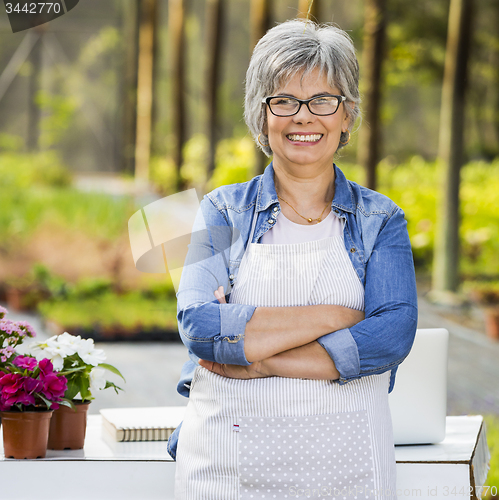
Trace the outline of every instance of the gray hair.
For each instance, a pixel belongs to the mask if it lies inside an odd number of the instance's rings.
[[[266,105],[261,102],[266,97],[273,94],[285,81],[302,71],[306,75],[316,69],[325,73],[330,87],[336,86],[347,99],[344,103],[353,102],[355,107],[345,106],[349,119],[348,132],[342,132],[338,149],[344,146],[340,142],[346,143],[352,128],[359,114],[360,95],[358,86],[359,76],[359,66],[351,38],[346,32],[337,27],[327,24],[319,25],[311,21],[299,20],[290,20],[276,26],[268,31],[259,41],[254,49],[246,75],[245,110],[244,115],[246,123],[258,145],[268,157],[272,154],[264,129],[266,122]]]

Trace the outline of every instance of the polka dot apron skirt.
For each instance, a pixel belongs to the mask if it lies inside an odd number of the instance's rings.
[[[389,372],[361,378],[343,385],[327,380],[310,380],[276,377],[242,380],[225,378],[198,366],[192,380],[189,403],[178,441],[175,490],[175,500],[228,500],[313,498],[394,500],[395,496],[395,461],[391,418],[388,403]],[[237,280],[231,295],[231,302],[262,306],[291,306],[321,304],[336,304],[362,310],[364,306],[364,291],[345,249],[342,236],[303,243],[274,245],[250,243],[242,261]]]

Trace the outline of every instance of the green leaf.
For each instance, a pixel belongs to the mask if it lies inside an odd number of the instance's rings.
[[[113,387],[117,395],[119,390],[124,391],[122,388],[116,385],[112,382],[108,381],[106,381],[106,385],[105,385],[104,389],[106,389],[110,387]]]
[[[67,389],[65,393],[65,398],[69,399],[70,400],[74,399],[76,395],[80,390],[80,384],[78,378],[80,377],[74,377],[69,380],[68,381],[68,385]]]
[[[106,363],[101,363],[97,366],[106,369],[119,376],[126,382],[125,378],[123,376],[119,370],[113,366]]]
[[[76,407],[72,401],[66,398],[64,398],[58,403],[61,405],[69,407],[76,411]]]
[[[93,399],[89,387],[89,382],[88,378],[84,377],[81,377],[80,382],[80,392],[82,400],[88,400]]]
[[[53,403],[43,396],[42,394],[38,393],[38,395],[40,398],[44,403],[47,407],[49,409],[50,409]]]
[[[69,374],[77,372],[84,372],[86,367],[82,366],[83,367],[69,368],[59,372],[58,373],[65,376]]]

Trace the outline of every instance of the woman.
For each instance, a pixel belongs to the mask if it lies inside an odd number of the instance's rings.
[[[417,302],[412,254],[403,213],[389,198],[350,182],[334,164],[335,151],[347,144],[359,110],[358,65],[349,35],[337,28],[290,20],[268,31],[256,46],[246,76],[245,120],[263,151],[274,159],[262,175],[242,184],[221,187],[205,196],[201,204],[177,296],[179,331],[192,359],[184,368],[178,391],[191,395],[183,425],[170,440],[169,451],[177,460],[176,499],[208,499],[285,498],[302,495],[342,498],[393,498],[395,490],[395,461],[388,395],[393,387],[396,368],[411,349],[417,322]]]

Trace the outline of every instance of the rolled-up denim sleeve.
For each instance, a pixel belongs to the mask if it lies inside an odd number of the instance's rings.
[[[229,286],[229,263],[230,247],[239,236],[238,230],[230,226],[227,219],[206,196],[202,201],[195,222],[177,294],[177,317],[180,335],[183,342],[198,358],[229,364],[249,365],[244,352],[244,333],[246,325],[253,315],[255,307],[241,304],[220,304],[213,293],[221,286],[228,292]]]
[[[397,367],[409,353],[413,343],[417,325],[417,296],[413,257],[403,211],[398,207],[380,230],[366,267],[365,284],[365,319],[351,328],[340,330],[320,337],[318,341],[326,350],[335,363],[340,375],[339,383],[344,383],[362,376],[382,373],[391,370],[395,373]],[[394,386],[392,377],[390,389]]]

